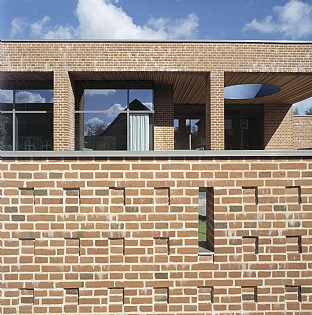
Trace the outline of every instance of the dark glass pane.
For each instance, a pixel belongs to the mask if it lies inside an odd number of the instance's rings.
[[[225,105],[225,149],[234,150],[263,150],[263,109],[262,105]]]
[[[53,114],[29,114],[16,114],[16,131],[15,129],[17,139],[16,150],[25,151],[32,151],[53,150]]]
[[[0,114],[0,150],[3,151],[12,151],[13,147],[13,115],[11,114]]]
[[[13,111],[13,104],[4,103],[0,103],[0,110],[3,111]]]
[[[91,113],[78,113],[76,116],[76,150],[127,150],[127,115],[124,113],[115,114]]]
[[[44,104],[38,103],[27,103],[23,104],[15,104],[15,107],[16,111],[40,111],[53,112],[53,104],[49,103]]]
[[[174,122],[175,140],[175,150],[190,150],[203,149],[205,146],[205,105],[175,105],[175,118]]]

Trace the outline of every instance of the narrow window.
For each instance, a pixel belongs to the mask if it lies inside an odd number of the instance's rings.
[[[199,203],[198,226],[198,232],[199,250],[199,254],[211,254],[214,250],[214,187],[201,187],[199,190]]]

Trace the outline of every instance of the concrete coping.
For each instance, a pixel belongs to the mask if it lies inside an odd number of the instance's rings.
[[[152,157],[159,158],[157,157],[172,158],[196,158],[205,157],[209,158],[220,157],[312,157],[312,149],[307,150],[189,150],[155,151],[4,151],[0,152],[0,157],[5,158],[48,158],[50,157],[55,158],[60,157],[67,158],[97,158],[118,157],[125,158],[132,157],[137,158]]]
[[[236,44],[234,43],[243,44],[251,44],[256,43],[263,44],[312,44],[312,41],[306,40],[253,40],[241,40],[237,39],[219,40],[191,39],[187,40],[183,39],[168,40],[164,40],[154,39],[156,40],[148,39],[105,39],[44,39],[14,39],[4,38],[0,40],[4,43],[17,42],[24,42],[28,43],[40,42],[47,43],[51,42],[70,43],[103,43],[209,43],[227,43]]]

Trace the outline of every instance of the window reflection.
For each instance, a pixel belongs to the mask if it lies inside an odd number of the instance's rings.
[[[53,90],[0,90],[0,108],[1,112],[0,119],[0,132],[1,136],[0,145],[0,150],[9,150],[30,151],[53,150]]]
[[[153,90],[104,90],[90,90],[86,89],[84,92],[84,97],[76,106],[76,150],[148,150],[152,149],[152,130],[151,126],[152,122],[153,94]]]

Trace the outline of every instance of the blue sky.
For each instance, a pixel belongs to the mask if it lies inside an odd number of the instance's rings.
[[[303,0],[180,0],[37,0],[1,0],[1,38],[30,39],[125,39],[179,39],[254,40],[274,39],[287,40],[312,40],[312,1]]]
[[[151,0],[12,0],[0,0],[0,33],[1,39],[100,39],[104,40],[115,39],[158,39],[162,40],[179,39],[214,40],[301,40],[312,41],[312,0]]]

